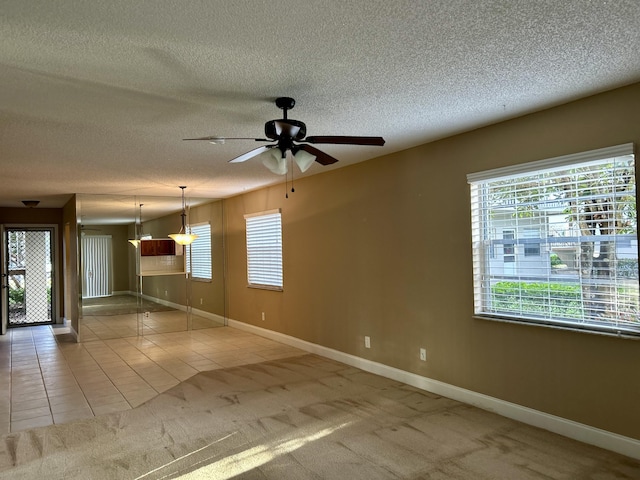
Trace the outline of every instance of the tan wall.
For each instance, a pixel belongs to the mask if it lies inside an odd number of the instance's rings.
[[[226,200],[229,318],[269,329],[521,405],[638,439],[640,435],[640,384],[637,380],[640,362],[640,341],[483,320],[473,318],[470,212],[466,173],[631,142],[640,143],[640,83],[624,88],[380,158],[296,181],[296,192],[285,199],[282,184]],[[247,289],[244,214],[279,208],[283,209],[284,292]],[[427,347],[428,362],[419,362],[419,347]],[[364,349],[363,335],[371,336],[372,349]]]
[[[78,234],[76,201],[76,197],[74,194],[71,199],[65,205],[62,210],[63,222],[63,236],[64,240],[63,244],[64,280],[64,296],[65,300],[64,315],[69,322],[72,329],[77,337],[79,334],[79,322],[80,312],[79,305],[80,301],[78,259],[79,252],[78,243]]]
[[[223,201],[215,201],[207,204],[191,208],[189,214],[189,223],[193,225],[201,223],[209,222],[211,226],[212,244],[212,282],[194,280],[191,284],[191,294],[194,308],[203,311],[213,313],[225,317],[226,313],[225,288],[225,268],[223,222]]]

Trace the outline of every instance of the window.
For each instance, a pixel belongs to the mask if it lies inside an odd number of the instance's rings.
[[[534,228],[524,228],[524,239],[531,239],[529,240],[523,240],[527,243],[524,243],[524,253],[525,257],[540,256],[540,248],[539,237],[540,233],[538,229]]]
[[[199,236],[186,249],[186,254],[187,272],[191,272],[191,278],[197,280],[212,280],[212,264],[211,251],[212,247],[211,230],[210,223],[190,225],[190,233],[194,234]]]
[[[511,241],[515,240],[515,230],[503,230],[503,247],[504,263],[511,263],[515,262],[515,244]]]
[[[640,335],[640,316],[636,193],[633,145],[627,144],[598,150],[467,175],[471,190],[474,286],[474,311],[478,316],[596,331]],[[502,246],[503,256],[494,257],[494,244]],[[502,238],[495,238],[495,231],[502,232]]]
[[[245,215],[246,227],[248,284],[252,287],[281,290],[283,285],[282,258],[282,238],[281,215],[279,210],[254,214]]]

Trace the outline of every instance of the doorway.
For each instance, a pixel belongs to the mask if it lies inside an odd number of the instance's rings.
[[[3,334],[6,327],[15,327],[48,324],[55,324],[54,311],[55,288],[54,275],[54,249],[55,227],[3,227],[2,232],[2,321],[2,328]]]

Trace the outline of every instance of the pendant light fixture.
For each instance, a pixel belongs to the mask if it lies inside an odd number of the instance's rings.
[[[170,234],[169,237],[173,239],[177,243],[181,245],[190,245],[198,236],[187,232],[186,223],[186,207],[184,190],[186,189],[186,186],[182,186],[178,187],[182,190],[182,205],[181,222],[182,224],[179,233],[175,234]]]
[[[137,249],[141,240],[145,240],[152,239],[152,235],[148,235],[143,232],[142,209],[143,204],[141,202],[139,205],[140,214],[139,212],[140,229],[137,233],[134,226],[134,239],[129,239],[128,242],[132,244]]]

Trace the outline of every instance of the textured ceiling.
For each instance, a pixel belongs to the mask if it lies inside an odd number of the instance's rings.
[[[306,175],[319,173],[600,92],[640,80],[640,0],[595,1],[587,0],[454,0],[270,1],[104,0],[97,2],[65,0],[2,0],[0,14],[0,206],[22,206],[20,199],[41,199],[41,207],[60,207],[72,193],[122,195],[180,196],[179,185],[187,185],[190,197],[220,198],[283,181],[256,161],[229,165],[228,160],[259,145],[245,140],[216,145],[205,142],[182,142],[182,138],[208,135],[262,137],[264,121],[282,117],[272,101],[279,96],[293,96],[298,103],[288,116],[306,122],[309,135],[376,135],[387,139],[385,147],[321,146],[341,162],[325,168],[316,163]]]

